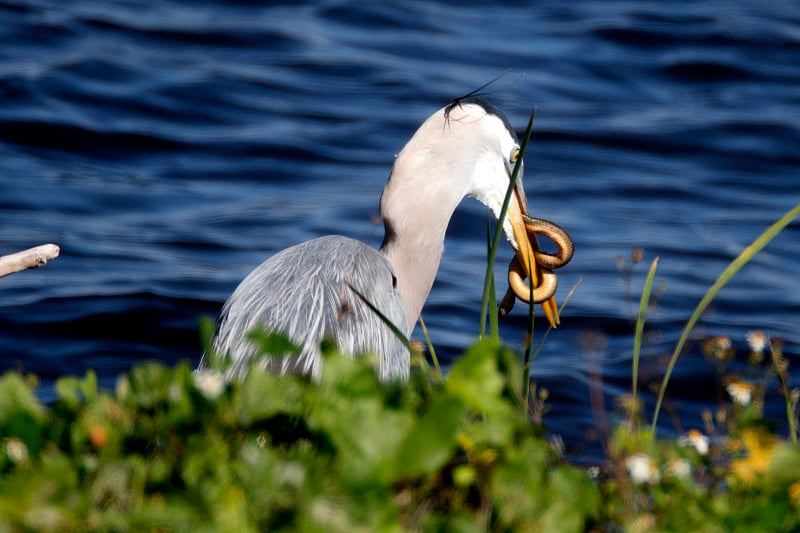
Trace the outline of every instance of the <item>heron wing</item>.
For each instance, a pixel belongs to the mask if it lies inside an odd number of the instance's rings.
[[[396,280],[394,270],[386,258],[376,250],[359,241],[339,236],[328,236],[305,242],[281,251],[260,265],[244,279],[223,307],[215,345],[218,352],[230,356],[232,364],[228,373],[233,377],[243,377],[257,353],[255,345],[247,339],[247,334],[258,327],[285,334],[303,349],[299,356],[264,358],[263,367],[278,371],[308,373],[318,378],[321,372],[320,343],[325,339],[333,339],[344,354],[358,355],[368,352],[375,353],[379,358],[381,378],[406,377],[409,370],[409,354],[404,345],[378,315],[365,304],[349,287],[354,287],[401,331],[409,332],[403,301],[395,289]]]

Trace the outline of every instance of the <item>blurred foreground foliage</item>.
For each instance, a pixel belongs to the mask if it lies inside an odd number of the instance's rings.
[[[522,377],[518,355],[487,339],[469,349],[444,378],[423,369],[413,373],[409,383],[381,384],[368,360],[327,355],[321,382],[254,371],[242,382],[227,383],[216,369],[196,374],[186,363],[173,368],[151,363],[139,365],[119,378],[114,393],[99,390],[93,372],[82,378],[66,377],[57,382],[58,401],[42,406],[26,376],[10,372],[0,378],[0,531],[560,531],[789,531],[800,527],[800,450],[755,427],[741,432],[740,445],[719,462],[701,445],[655,441],[633,427],[621,426],[611,442],[608,463],[600,469],[586,469],[566,463],[544,437],[543,429],[531,422],[518,390]]]
[[[9,372],[0,381],[0,531],[363,531],[519,529],[530,526],[541,530],[582,531],[599,512],[600,492],[583,471],[562,463],[529,422],[509,386],[521,380],[513,354],[493,343],[477,344],[452,369],[446,380],[418,371],[408,383],[381,384],[367,360],[327,355],[322,382],[254,371],[242,382],[226,383],[218,371],[195,374],[187,364],[171,368],[152,363],[140,365],[121,377],[113,394],[98,389],[94,374],[63,378],[57,382],[58,401],[45,408],[22,376]]]

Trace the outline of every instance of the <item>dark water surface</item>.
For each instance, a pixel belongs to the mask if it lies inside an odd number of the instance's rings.
[[[499,8],[480,2],[394,2],[392,7],[356,2],[284,2],[256,8],[248,2],[0,1],[0,254],[47,242],[60,244],[63,255],[45,268],[0,279],[0,369],[19,367],[40,374],[44,398],[52,398],[52,379],[94,367],[106,386],[138,360],[198,361],[198,318],[215,314],[239,281],[263,259],[290,244],[335,232],[379,245],[378,199],[395,154],[429,113],[510,68],[514,70],[492,86],[490,97],[522,131],[533,106],[538,109],[525,175],[531,213],[560,223],[576,240],[577,256],[560,274],[560,301],[578,280],[582,281],[563,314],[563,326],[549,336],[532,373],[550,392],[548,426],[578,451],[592,439],[591,382],[602,383],[607,411],[614,412],[614,397],[629,390],[633,315],[649,261],[660,256],[657,284],[664,289],[648,324],[643,380],[659,376],[658,360],[673,349],[683,324],[707,288],[730,261],[769,224],[800,201],[800,16],[796,2],[518,2]],[[800,364],[800,224],[795,222],[734,279],[703,318],[696,333],[728,335],[742,353],[747,331],[759,329],[783,340],[794,371]],[[452,220],[439,277],[423,314],[439,352],[450,361],[475,339],[484,266],[486,209],[466,200]],[[717,399],[714,373],[693,342],[679,363],[668,397],[685,427],[700,427],[700,409]],[[516,347],[523,335],[525,316],[520,307],[502,324],[504,340]],[[615,261],[642,246],[645,260],[634,268],[629,291]],[[497,270],[500,277],[511,251],[504,248]],[[780,403],[773,385],[769,392],[779,416]]]

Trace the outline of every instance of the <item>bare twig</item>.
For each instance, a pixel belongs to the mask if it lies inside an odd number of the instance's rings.
[[[59,256],[60,248],[54,244],[45,244],[30,249],[0,257],[0,278],[29,268],[35,268],[44,266],[50,260]]]

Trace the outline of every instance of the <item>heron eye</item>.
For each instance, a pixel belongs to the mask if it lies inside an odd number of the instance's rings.
[[[511,151],[508,159],[505,164],[507,172],[510,178],[513,174],[514,168],[519,160],[520,150],[519,146],[515,146]]]

